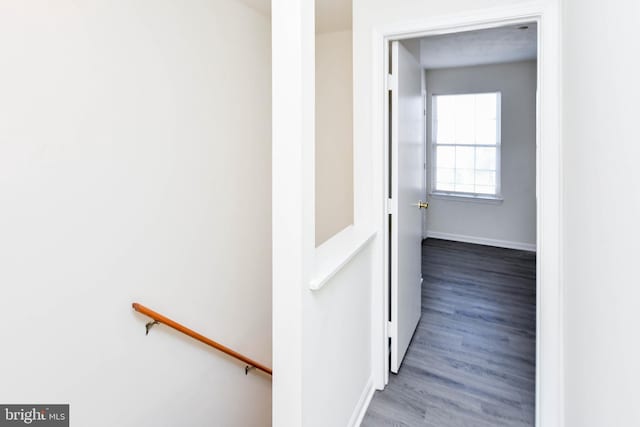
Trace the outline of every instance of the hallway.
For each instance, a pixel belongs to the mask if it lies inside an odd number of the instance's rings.
[[[424,282],[422,292],[422,316],[398,376],[392,374],[385,390],[376,392],[362,424],[367,427],[384,426],[481,427],[534,425],[535,397],[536,266],[535,253],[427,238],[422,245],[422,267]]]

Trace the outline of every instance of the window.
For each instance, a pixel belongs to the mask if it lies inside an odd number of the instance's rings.
[[[432,95],[432,134],[431,138],[432,170],[431,192],[437,194],[447,194],[473,197],[500,198],[500,92],[488,93],[449,95]]]

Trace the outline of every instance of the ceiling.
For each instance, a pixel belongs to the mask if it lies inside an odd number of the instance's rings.
[[[352,27],[352,0],[316,0],[316,32],[321,33],[350,30]],[[243,3],[264,15],[270,15],[271,0],[239,0]]]
[[[459,67],[519,61],[537,59],[537,23],[529,23],[489,29],[426,37],[420,39],[421,61],[423,67],[429,69]]]

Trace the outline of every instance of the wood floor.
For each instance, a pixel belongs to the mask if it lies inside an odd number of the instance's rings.
[[[390,380],[385,390],[376,392],[361,426],[424,426],[447,427],[534,426],[535,388],[535,306],[536,302],[535,253],[434,239],[428,239],[423,242],[422,272],[424,280],[422,294],[422,317],[398,375],[390,374]]]

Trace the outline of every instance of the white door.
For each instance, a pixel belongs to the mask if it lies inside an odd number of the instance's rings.
[[[390,123],[391,127],[391,189],[390,200],[392,220],[390,233],[391,247],[391,325],[390,329],[391,345],[391,371],[397,374],[421,315],[421,262],[422,216],[420,202],[425,197],[424,186],[424,106],[422,94],[422,68],[417,58],[400,42],[392,42],[392,76],[390,77],[391,103]]]

